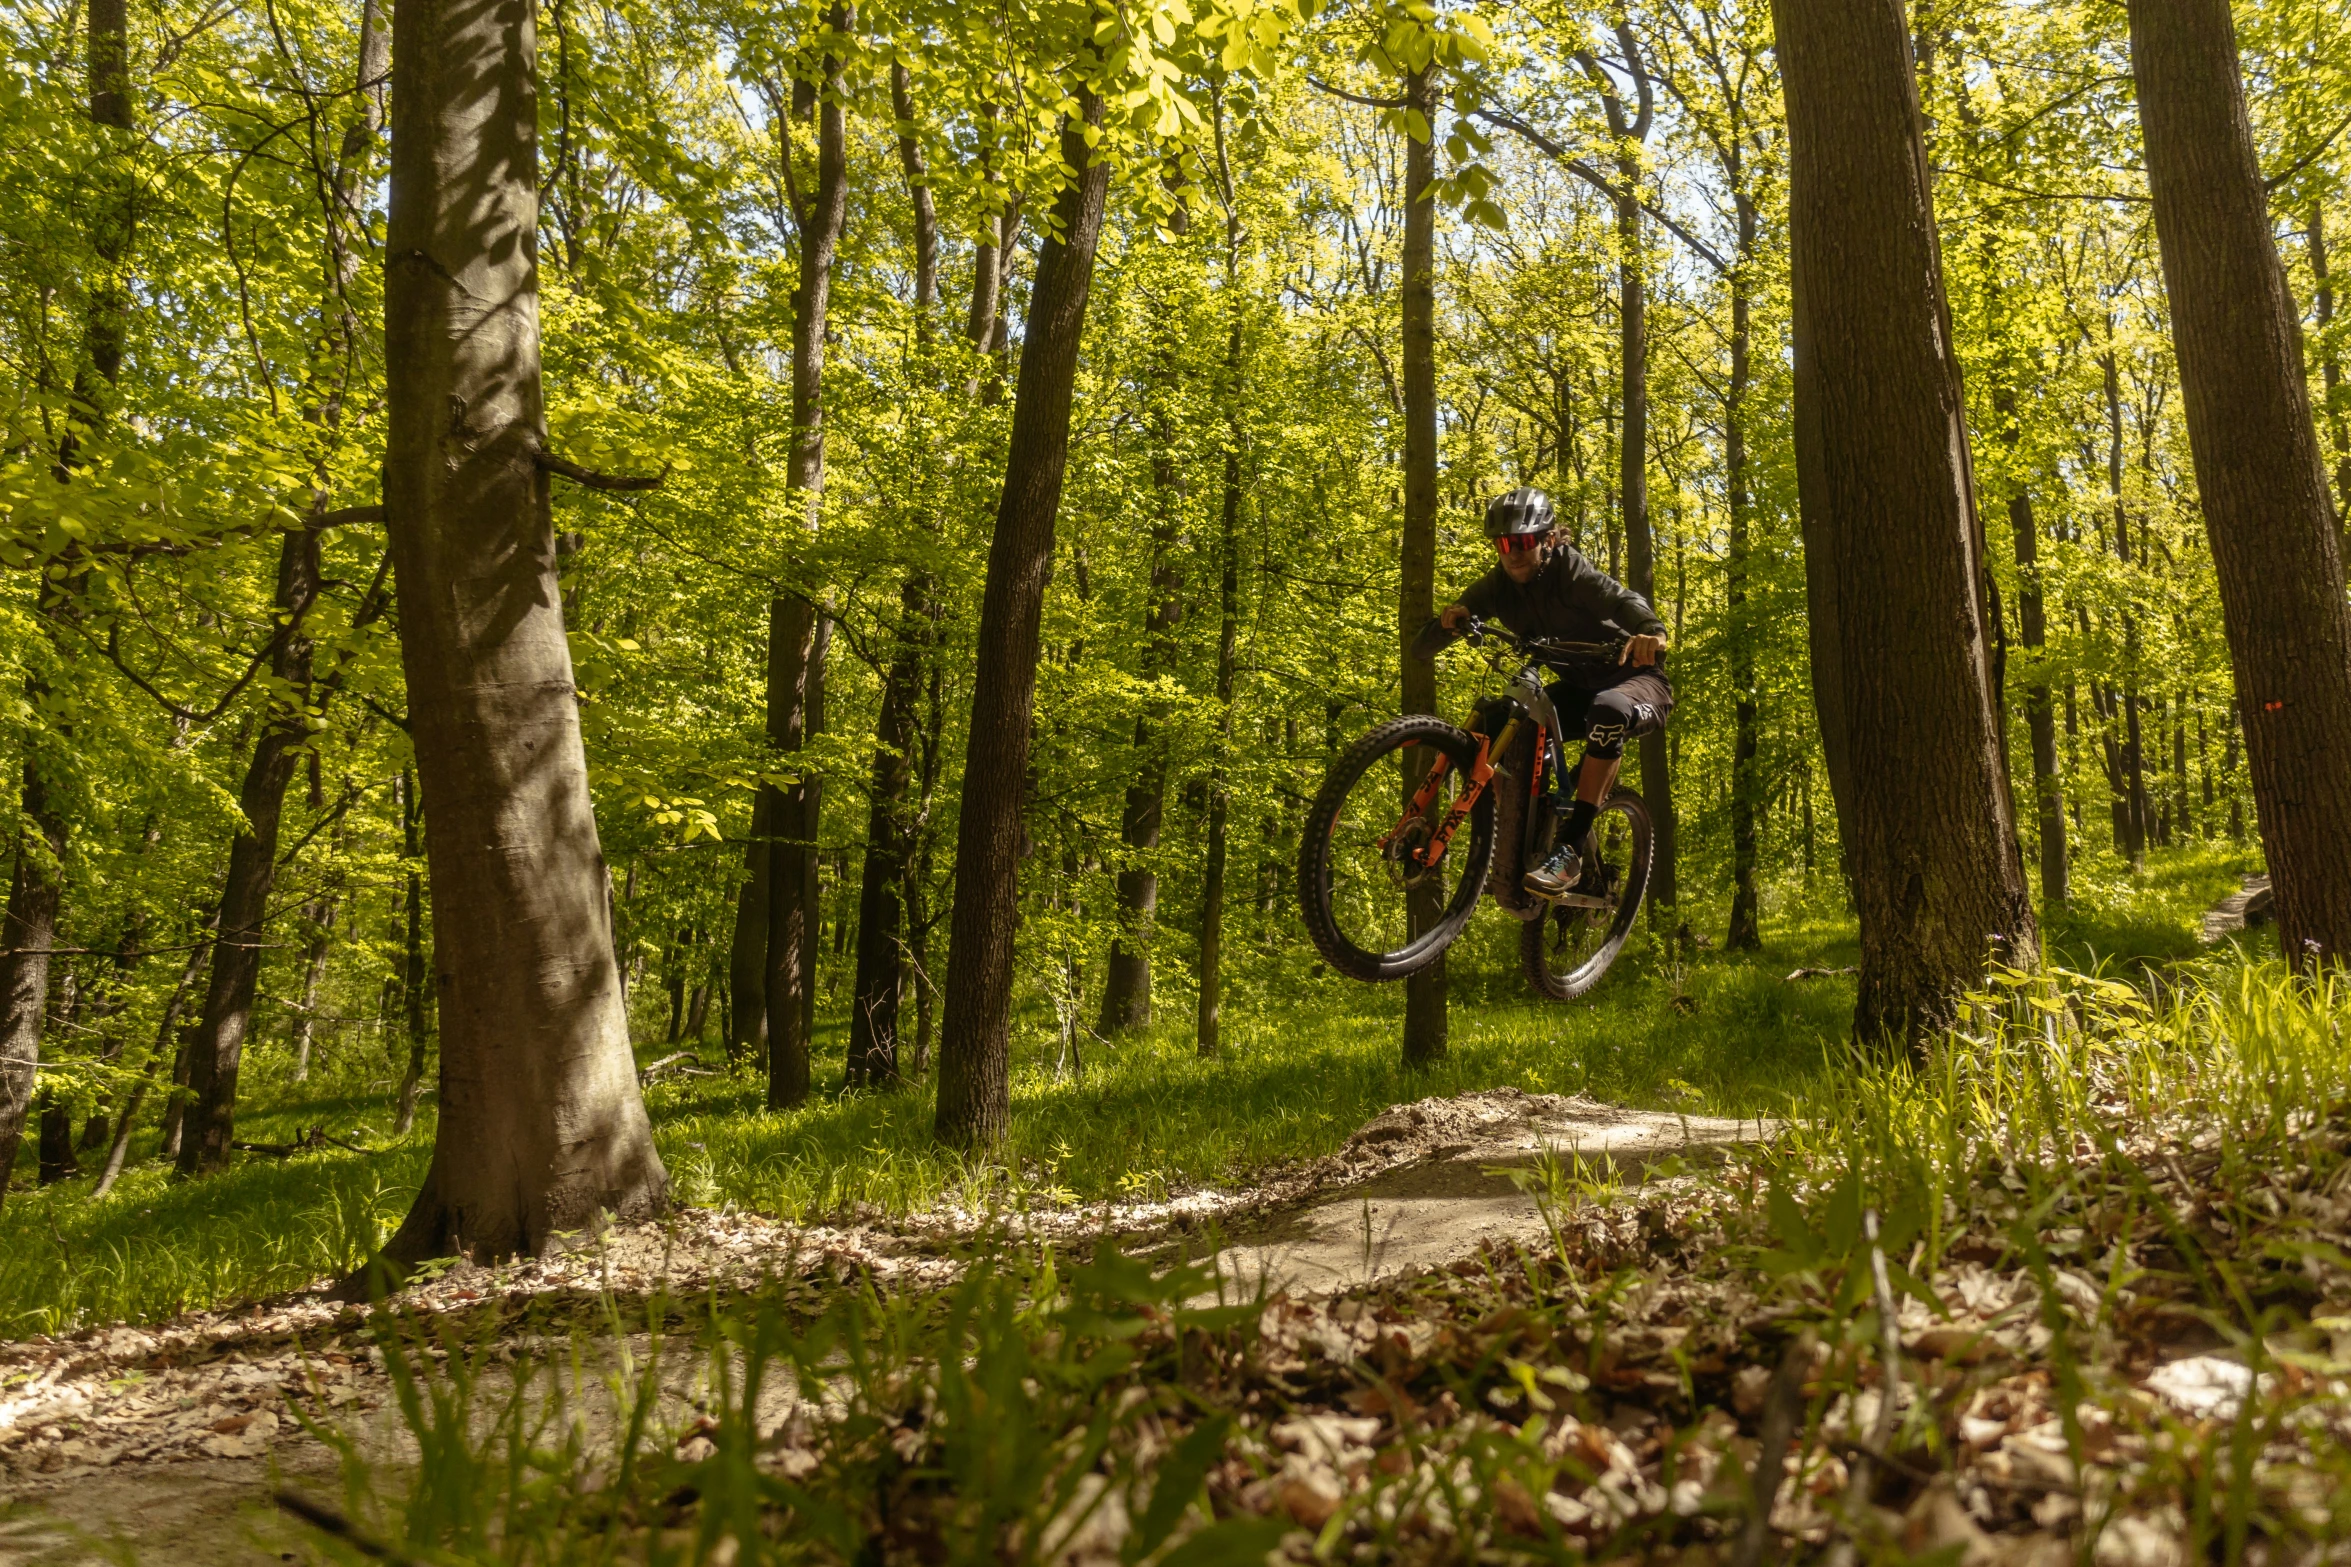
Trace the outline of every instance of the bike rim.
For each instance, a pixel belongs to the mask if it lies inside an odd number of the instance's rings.
[[[1542,968],[1562,987],[1577,987],[1609,965],[1628,931],[1645,877],[1635,862],[1641,846],[1636,826],[1622,806],[1603,808],[1591,831],[1591,849],[1577,893],[1610,899],[1605,909],[1585,906],[1553,907],[1541,917],[1540,939]]]

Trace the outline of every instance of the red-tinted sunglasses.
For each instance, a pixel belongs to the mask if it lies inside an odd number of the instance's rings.
[[[1538,547],[1548,535],[1538,534],[1504,535],[1493,540],[1499,554],[1506,556],[1530,551]]]

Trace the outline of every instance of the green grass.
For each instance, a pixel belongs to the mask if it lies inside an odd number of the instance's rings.
[[[1850,921],[1825,886],[1808,901],[1785,894],[1767,903],[1766,951],[1752,956],[1700,949],[1681,960],[1645,932],[1590,999],[1565,1007],[1535,1000],[1516,973],[1515,928],[1489,910],[1451,954],[1451,1035],[1445,1060],[1413,1070],[1400,1061],[1402,987],[1363,987],[1314,970],[1308,955],[1264,960],[1226,1009],[1227,1052],[1204,1062],[1191,1050],[1188,994],[1166,996],[1167,1025],[1110,1043],[1088,1040],[1083,1077],[1055,1075],[1056,1042],[1042,1015],[1020,1020],[1014,1041],[1013,1128],[999,1168],[974,1169],[933,1144],[926,1085],[894,1093],[840,1092],[841,1019],[820,1038],[819,1094],[796,1111],[768,1113],[749,1078],[672,1079],[647,1096],[661,1150],[681,1199],[799,1217],[832,1215],[866,1202],[895,1213],[960,1193],[1020,1201],[1151,1197],[1325,1154],[1390,1103],[1505,1086],[1704,1114],[1787,1113],[1813,1100],[1839,1060],[1853,998],[1851,977],[1786,978],[1796,968],[1843,969],[1858,960]],[[296,1288],[351,1266],[397,1222],[423,1173],[433,1126],[429,1100],[410,1139],[383,1154],[307,1153],[285,1160],[246,1156],[223,1176],[175,1184],[153,1159],[134,1165],[105,1202],[89,1201],[89,1179],[12,1192],[0,1214],[0,1334],[19,1335],[118,1319],[139,1321]],[[2084,864],[2074,909],[2048,926],[2051,954],[2072,968],[2166,960],[2192,954],[2201,909],[2237,885],[2238,857],[2202,850],[2159,854],[2137,879],[2112,862]],[[295,1085],[281,1047],[269,1040],[248,1052],[241,1138],[286,1143],[314,1124],[371,1147],[388,1141],[390,1080],[381,1059],[338,1059],[339,1080]],[[1686,906],[1692,925],[1720,936],[1720,909]]]

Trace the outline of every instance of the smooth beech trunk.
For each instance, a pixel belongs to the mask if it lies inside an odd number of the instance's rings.
[[[39,1052],[46,1011],[50,958],[62,896],[59,860],[66,844],[63,817],[50,803],[43,762],[29,757],[22,770],[23,830],[16,845],[16,862],[4,918],[0,922],[0,1012],[0,1199],[4,1199],[8,1175],[16,1159],[37,1081]]]
[[[2038,525],[2029,487],[2019,478],[2007,504],[2018,576],[2018,630],[2027,661],[2021,685],[2032,755],[2042,901],[2045,907],[2063,908],[2069,898],[2069,858],[2062,782],[2057,770],[2055,709],[2049,676],[2043,660],[2046,643],[2045,597],[2038,555]],[[2002,439],[2013,448],[2021,439],[2014,390],[2004,385],[1994,392],[1994,406],[2003,423]]]
[[[272,607],[280,625],[271,661],[273,689],[287,694],[273,703],[249,762],[238,800],[243,823],[232,842],[204,1007],[186,1042],[191,1095],[175,1167],[181,1177],[213,1172],[228,1164],[243,1044],[249,1031],[262,961],[264,926],[275,885],[279,831],[285,795],[298,767],[308,730],[304,715],[311,674],[311,643],[302,623],[321,589],[319,531],[307,526],[283,535]]]
[[[1975,510],[1959,376],[1942,284],[1920,110],[1903,12],[1892,0],[1774,0],[1790,138],[1795,434],[1801,509],[1816,625],[1816,699],[1845,776],[1838,802],[1863,939],[1856,1031],[1863,1040],[1918,1043],[1950,1018],[1958,996],[1980,980],[1989,950],[2024,968],[2038,964],[2037,933],[2015,846],[1991,669],[1983,540]]]
[[[743,862],[743,881],[739,889],[728,962],[727,1055],[731,1065],[755,1065],[765,1072],[767,1021],[765,1000],[769,885],[767,869],[771,832],[769,791],[762,789],[756,795]]]
[[[1167,778],[1167,759],[1155,702],[1136,721],[1133,737],[1133,774],[1125,792],[1121,820],[1122,864],[1115,881],[1117,928],[1108,962],[1099,1029],[1105,1035],[1147,1026],[1153,1019],[1151,946],[1159,896],[1159,877],[1152,863],[1161,840]],[[1162,406],[1151,419],[1156,450],[1152,462],[1155,515],[1152,526],[1142,674],[1147,682],[1173,672],[1180,654],[1176,640],[1183,613],[1182,578],[1177,555],[1181,510],[1187,490],[1174,450],[1177,436],[1173,414]],[[1161,359],[1153,378],[1163,398],[1176,393],[1172,350]]]
[[[1733,691],[1734,737],[1731,772],[1731,829],[1733,856],[1733,899],[1726,931],[1726,947],[1735,951],[1761,948],[1757,871],[1759,801],[1762,791],[1754,617],[1748,601],[1752,564],[1753,501],[1746,439],[1747,401],[1751,377],[1752,330],[1750,292],[1756,221],[1753,206],[1742,194],[1738,197],[1739,259],[1728,279],[1731,307],[1730,366],[1724,401],[1724,444],[1729,513],[1726,571],[1730,672]]]
[[[1007,463],[983,592],[962,809],[959,824],[935,1132],[950,1147],[987,1148],[1001,1141],[1010,1119],[1008,1034],[1023,832],[1021,810],[1029,757],[1041,620],[1066,463],[1073,392],[1110,171],[1107,161],[1093,157],[1078,122],[1062,126],[1061,155],[1073,173],[1055,200],[1054,221],[1041,249],[1021,354]],[[1099,125],[1103,106],[1090,91],[1079,92],[1084,120]]]
[[[1638,103],[1629,113],[1611,78],[1587,58],[1586,71],[1600,87],[1604,114],[1620,149],[1615,162],[1614,205],[1618,243],[1621,416],[1618,483],[1626,550],[1626,584],[1654,607],[1659,603],[1655,577],[1655,548],[1646,471],[1649,402],[1647,369],[1646,252],[1639,195],[1641,170],[1637,148],[1646,141],[1653,118],[1652,91],[1638,40],[1626,24],[1616,28],[1622,63],[1633,79]],[[1674,810],[1668,734],[1658,732],[1638,741],[1641,789],[1653,823],[1653,862],[1647,890],[1654,917],[1662,919],[1677,901],[1678,831]]]
[[[869,786],[867,845],[862,867],[847,1072],[850,1081],[888,1087],[900,1081],[899,1026],[906,974],[906,880],[913,872],[909,798],[915,778],[917,711],[931,653],[933,579],[928,569],[917,567],[903,581],[896,640],[883,682]],[[903,64],[892,65],[891,86],[899,155],[912,207],[915,247],[915,344],[919,368],[927,374],[938,302],[938,226],[926,162],[916,130],[909,72]],[[975,349],[984,347],[983,333],[993,328],[992,281],[984,310],[975,296],[969,329]],[[980,270],[993,274],[992,254]]]
[[[813,191],[794,213],[799,232],[798,275],[792,301],[792,439],[785,488],[800,503],[800,524],[813,542],[824,481],[824,354],[833,267],[847,209],[846,86],[841,55],[823,56],[821,82],[794,84],[793,114],[805,111],[817,134],[817,168]],[[767,1105],[778,1109],[802,1103],[811,1085],[818,925],[821,917],[818,847],[822,800],[822,780],[805,770],[790,784],[767,786],[772,836],[769,856],[765,996],[768,1040]],[[771,604],[766,729],[781,770],[823,729],[824,687],[830,628],[827,608],[803,593],[781,593]],[[837,4],[827,12],[826,27],[840,33],[849,28],[850,8]]]
[[[1428,69],[1406,79],[1406,100],[1430,128],[1425,141],[1406,137],[1404,226],[1401,259],[1401,389],[1403,408],[1403,508],[1398,607],[1402,713],[1434,713],[1438,704],[1435,664],[1412,655],[1412,642],[1435,611],[1436,522],[1439,504],[1435,355],[1434,132],[1438,95]],[[1448,974],[1442,958],[1407,981],[1402,1053],[1407,1064],[1420,1065],[1443,1058],[1448,1044]],[[1432,877],[1407,893],[1408,928],[1416,932],[1437,924],[1445,911],[1441,879]],[[1409,803],[1423,782],[1434,753],[1417,746],[1405,754],[1400,805]]]
[[[1239,268],[1244,233],[1229,163],[1221,96],[1215,104],[1216,165],[1225,212],[1224,304],[1232,319],[1227,338],[1225,404],[1228,413],[1221,489],[1219,627],[1215,693],[1218,706],[1218,730],[1207,785],[1206,849],[1201,900],[1195,1050],[1203,1057],[1221,1052],[1222,955],[1229,846],[1230,789],[1228,772],[1233,740],[1238,618],[1239,560],[1238,528],[1242,504],[1244,424],[1247,384]]]
[[[2351,606],[2346,605],[2344,563],[2304,377],[2296,309],[2275,249],[2268,201],[2247,115],[2233,24],[2226,0],[2130,0],[2132,57],[2188,430],[2241,710],[2259,828],[2275,894],[2282,950],[2296,968],[2351,960]]]
[[[663,1209],[668,1185],[639,1094],[623,1005],[562,612],[544,450],[535,242],[538,210],[535,11],[496,0],[402,0],[394,15],[391,192],[386,250],[387,512],[401,614],[401,639],[432,889],[433,949],[441,1035],[437,1132],[427,1178],[385,1257],[395,1266],[455,1254],[489,1257],[540,1250],[608,1214],[635,1219]]]

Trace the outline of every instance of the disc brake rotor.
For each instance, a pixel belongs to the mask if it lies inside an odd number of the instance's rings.
[[[1425,816],[1415,815],[1401,825],[1386,845],[1385,856],[1390,879],[1398,886],[1407,890],[1417,887],[1433,872],[1433,868],[1421,862],[1421,857],[1435,835]]]

